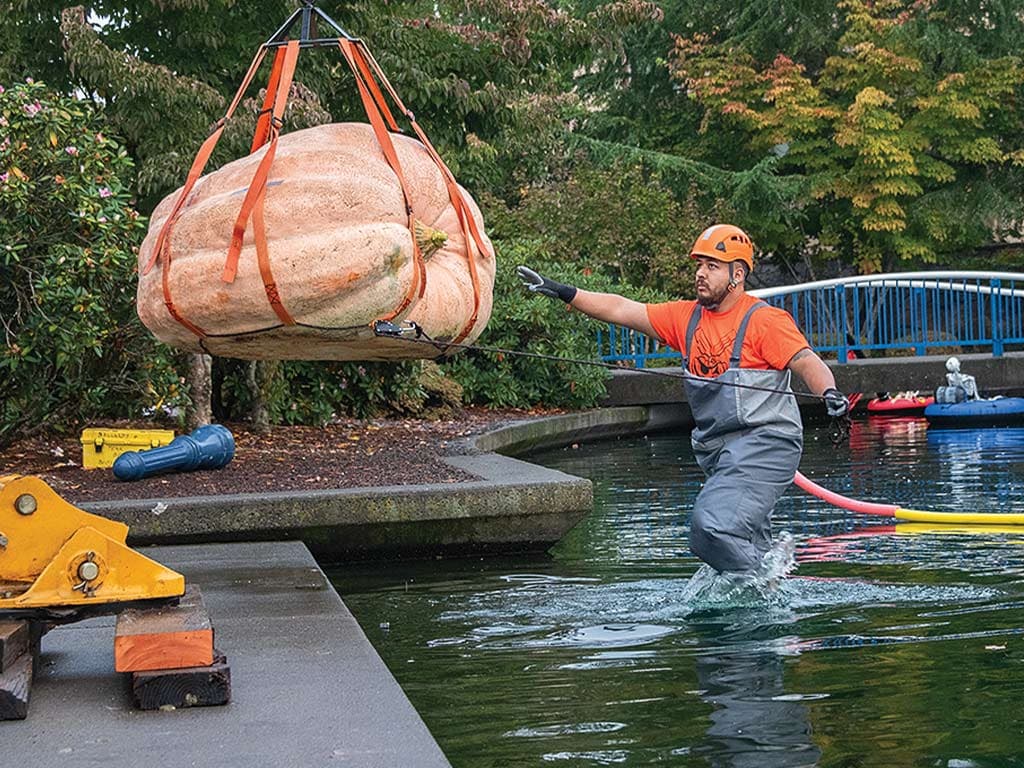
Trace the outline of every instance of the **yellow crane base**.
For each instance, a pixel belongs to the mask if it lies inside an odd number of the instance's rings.
[[[84,511],[67,502],[37,476],[0,475],[0,610],[82,608],[116,603],[177,597],[185,593],[184,577],[126,546],[128,526]]]

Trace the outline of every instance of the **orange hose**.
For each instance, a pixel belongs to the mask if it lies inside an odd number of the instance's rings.
[[[899,506],[891,504],[880,504],[855,500],[824,488],[811,481],[798,470],[794,477],[794,484],[806,492],[835,506],[855,512],[872,515],[890,517],[894,517]]]

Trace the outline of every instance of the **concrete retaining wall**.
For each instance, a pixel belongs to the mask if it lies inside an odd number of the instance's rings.
[[[633,405],[576,412],[513,423],[470,439],[467,443],[470,451],[494,452],[510,456],[522,456],[543,449],[560,447],[585,439],[589,441],[632,434],[660,431],[670,429],[690,429],[692,425],[689,407],[685,405],[656,403],[649,405]]]
[[[451,484],[391,486],[353,489],[84,503],[82,508],[129,524],[131,544],[300,539],[322,560],[545,549],[560,539],[593,508],[591,481],[514,459],[510,456],[570,442],[675,427],[686,411],[674,406],[602,409],[514,423],[457,444],[447,462],[481,479]]]
[[[883,391],[893,392],[911,390],[930,392],[945,384],[945,362],[948,356],[929,356],[853,360],[845,365],[829,362],[839,389],[847,393],[862,392],[868,397]],[[614,372],[609,379],[607,396],[601,404],[612,407],[646,404],[686,403],[686,399],[680,382],[666,377],[625,370]],[[962,371],[974,375],[983,393],[1011,395],[1024,394],[1024,352],[1011,352],[999,357],[983,354],[959,355]],[[808,389],[799,378],[794,378],[794,390]]]

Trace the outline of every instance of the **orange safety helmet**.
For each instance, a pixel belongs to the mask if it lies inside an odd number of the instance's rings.
[[[704,256],[725,262],[742,261],[747,267],[748,271],[753,272],[753,243],[747,234],[738,227],[727,224],[718,224],[708,228],[698,237],[691,250],[691,258]]]

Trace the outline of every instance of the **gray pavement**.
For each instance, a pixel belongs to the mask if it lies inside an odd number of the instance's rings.
[[[56,628],[42,639],[42,665],[33,685],[28,720],[0,722],[0,765],[15,768],[53,768],[57,766],[124,768],[206,768],[300,768],[306,766],[344,766],[374,768],[438,768],[450,765],[426,727],[304,545],[296,541],[156,547],[139,551],[184,574],[188,583],[200,586],[214,627],[216,646],[227,655],[232,675],[232,702],[226,706],[149,712],[136,711],[131,706],[128,676],[115,673],[113,657],[114,617],[103,617]]]

